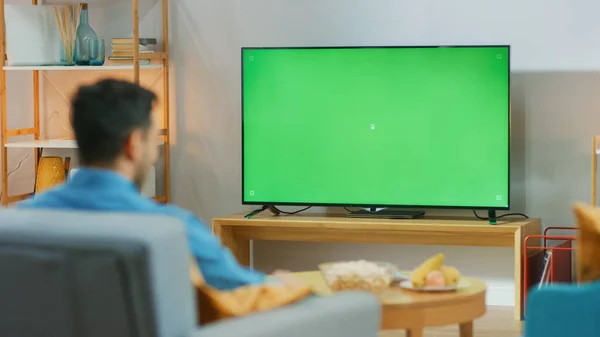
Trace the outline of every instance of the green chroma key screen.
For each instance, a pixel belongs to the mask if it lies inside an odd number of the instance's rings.
[[[509,207],[509,86],[510,70],[508,46],[459,47],[311,48],[242,48],[243,202],[252,204],[343,205],[368,206],[415,206],[474,207],[501,209]]]

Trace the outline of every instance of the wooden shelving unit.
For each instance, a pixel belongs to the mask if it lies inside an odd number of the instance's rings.
[[[73,66],[3,66],[0,72],[0,147],[2,151],[0,173],[2,185],[1,193],[2,197],[1,202],[2,206],[28,198],[32,193],[8,196],[8,150],[12,148],[30,148],[34,152],[35,172],[37,172],[37,164],[44,148],[63,149],[76,149],[76,142],[71,139],[40,139],[41,134],[40,125],[40,72],[49,71],[112,71],[133,70],[133,82],[140,84],[140,70],[147,69],[162,69],[163,83],[163,119],[164,123],[158,144],[163,145],[164,153],[164,195],[155,197],[158,202],[170,202],[170,157],[169,98],[169,59],[168,36],[168,0],[159,0],[162,4],[162,50],[159,59],[154,61],[149,65],[139,66],[139,50],[134,47],[134,60],[133,65]],[[12,129],[7,129],[7,112],[6,71],[32,71],[33,89],[33,126],[28,128]],[[5,0],[0,0],[0,55],[6,55],[6,47]],[[139,41],[139,0],[120,0],[132,2],[132,9],[133,35],[134,41]],[[33,136],[32,140],[14,142],[8,141],[13,137],[26,135]],[[38,5],[38,0],[32,0],[32,5]],[[64,1],[75,3],[80,1]]]

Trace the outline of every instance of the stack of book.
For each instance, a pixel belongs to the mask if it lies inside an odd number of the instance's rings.
[[[133,59],[134,43],[133,38],[112,38],[112,54],[109,58],[112,64],[133,64]],[[139,57],[140,65],[149,65],[152,58],[152,53],[155,53],[154,48],[158,41],[154,38],[139,38]]]

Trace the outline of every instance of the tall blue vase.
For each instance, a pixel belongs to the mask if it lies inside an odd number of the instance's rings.
[[[75,50],[74,57],[77,65],[89,65],[90,63],[89,40],[97,40],[97,35],[89,24],[88,19],[88,5],[83,3],[82,10],[80,16],[80,23],[77,29],[76,35],[75,46]]]
[[[67,60],[63,43],[60,39],[59,41],[60,47],[60,64],[66,66],[71,66],[75,65],[75,57],[73,56],[74,57],[70,60]]]

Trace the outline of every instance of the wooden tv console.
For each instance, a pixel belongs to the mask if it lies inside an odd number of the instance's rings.
[[[541,219],[515,219],[500,221],[495,225],[490,225],[489,222],[468,218],[428,217],[420,219],[402,220],[380,219],[348,218],[343,215],[306,214],[274,216],[265,212],[250,219],[244,219],[245,212],[213,219],[212,226],[213,231],[232,252],[241,264],[250,266],[250,240],[313,242],[373,243],[454,246],[511,247],[514,251],[515,313],[515,319],[520,320],[522,316],[523,281],[523,243],[525,236],[541,234]]]

